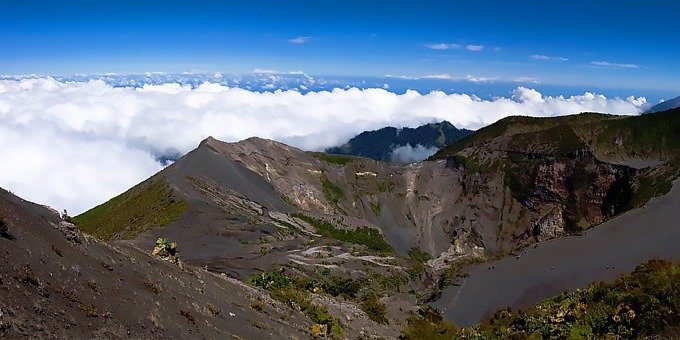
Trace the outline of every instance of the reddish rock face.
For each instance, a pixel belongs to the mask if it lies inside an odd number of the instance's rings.
[[[625,166],[606,163],[598,161],[593,155],[587,154],[574,157],[557,157],[546,155],[542,158],[538,157],[522,163],[526,171],[515,173],[509,176],[518,176],[529,185],[521,191],[513,191],[513,196],[524,203],[530,210],[547,205],[555,205],[563,217],[552,219],[556,221],[562,220],[564,230],[573,232],[599,224],[608,218],[621,212],[626,209],[626,197],[630,197],[631,182],[635,169]]]

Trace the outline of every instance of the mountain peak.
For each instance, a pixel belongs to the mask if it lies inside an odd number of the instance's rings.
[[[211,136],[208,136],[199,143],[199,147],[205,145],[210,145],[220,141]]]

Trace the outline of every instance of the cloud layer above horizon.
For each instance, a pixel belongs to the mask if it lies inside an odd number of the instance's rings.
[[[16,80],[0,80],[0,156],[5,165],[0,168],[0,186],[26,199],[76,214],[103,202],[145,179],[163,167],[157,160],[162,156],[187,153],[208,136],[231,142],[255,136],[277,140],[307,150],[319,150],[341,144],[359,132],[388,126],[413,127],[435,121],[447,120],[459,128],[477,129],[510,115],[553,116],[589,111],[622,114],[639,114],[647,105],[645,98],[608,98],[590,93],[568,97],[548,97],[533,89],[517,87],[510,96],[485,101],[472,94],[447,94],[436,91],[424,94],[413,91],[397,94],[381,89],[339,89],[301,94],[295,91],[258,92],[207,82],[195,87],[173,83],[136,87],[113,87],[100,80],[81,82],[61,82],[48,77]]]

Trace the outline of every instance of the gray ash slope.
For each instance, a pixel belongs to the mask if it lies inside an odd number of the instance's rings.
[[[656,258],[680,261],[680,229],[676,223],[680,218],[680,188],[677,181],[670,193],[663,197],[653,199],[642,209],[633,210],[606,222],[582,235],[557,239],[518,251],[516,256],[476,266],[465,270],[469,275],[456,286],[445,290],[442,297],[433,305],[442,311],[446,318],[461,326],[469,326],[481,322],[503,307],[526,308],[538,303],[543,299],[557,295],[566,290],[584,287],[590,283],[614,279],[619,275],[631,272],[641,263]]]
[[[306,337],[310,322],[298,312],[292,310],[271,299],[265,294],[238,281],[220,276],[191,266],[181,266],[154,258],[134,247],[106,244],[75,231],[72,225],[62,220],[57,212],[42,206],[25,201],[4,190],[0,190],[0,216],[9,236],[0,238],[0,338],[210,338],[238,337],[245,338]],[[254,301],[262,301],[265,313],[247,307]]]

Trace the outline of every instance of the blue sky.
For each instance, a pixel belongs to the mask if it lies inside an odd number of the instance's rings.
[[[281,71],[301,71],[316,75],[440,77],[455,79],[471,78],[492,81],[516,81],[568,86],[585,86],[649,90],[680,91],[680,27],[674,24],[680,6],[671,1],[514,1],[346,1],[180,1],[0,1],[0,74],[57,74],[160,71],[248,72],[254,69],[269,69]]]

